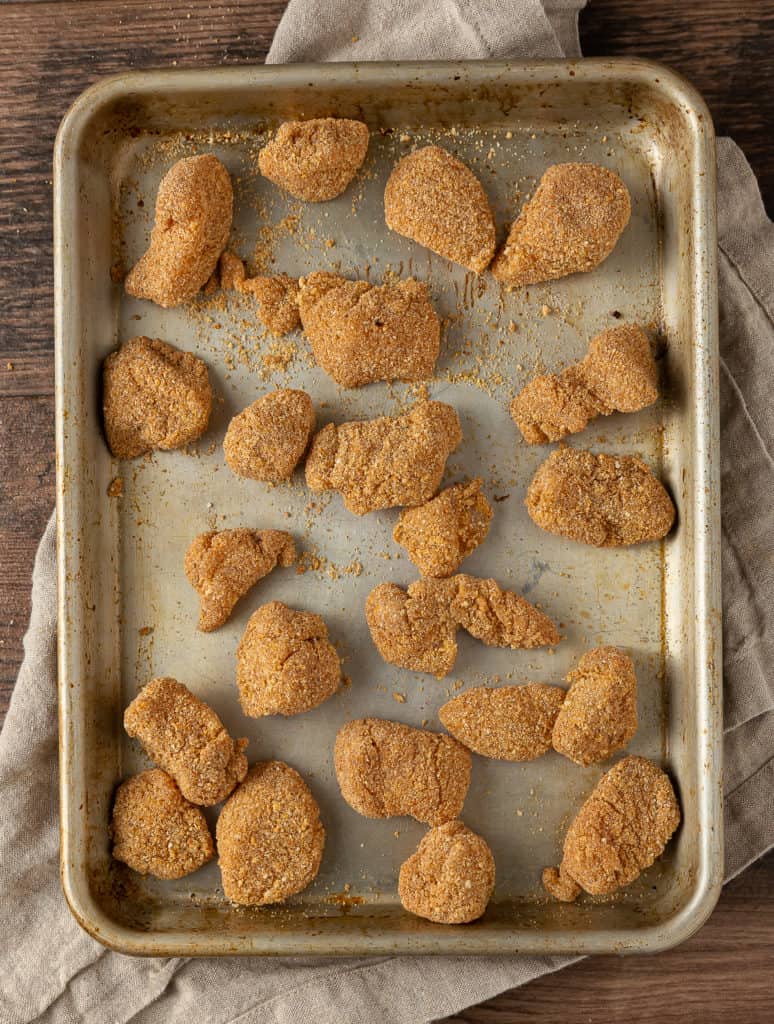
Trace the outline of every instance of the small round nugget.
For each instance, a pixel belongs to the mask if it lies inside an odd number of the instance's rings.
[[[260,481],[279,482],[289,479],[305,452],[315,427],[315,413],[311,398],[304,390],[278,389],[261,397],[232,419],[227,430],[223,445],[226,462],[236,475]]]
[[[367,125],[360,121],[338,118],[323,118],[304,121],[286,122],[280,125],[274,137],[258,154],[259,169],[264,176],[295,197],[308,202],[318,202],[330,200],[341,194],[348,186],[365,159],[369,141],[369,131]]]

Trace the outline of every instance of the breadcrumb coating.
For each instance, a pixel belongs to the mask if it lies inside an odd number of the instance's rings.
[[[161,340],[139,336],[129,340],[107,357],[103,365],[103,415],[107,442],[113,456],[119,459],[132,459],[155,449],[170,450],[179,448],[199,438],[207,430],[212,404],[212,393],[206,364],[192,353],[184,352]]]
[[[410,727],[401,723],[374,718],[349,721],[338,731],[334,751],[334,765],[342,796],[353,809],[369,819],[408,815],[429,825],[438,825],[454,819],[460,814],[470,782],[471,756],[467,749],[450,736]]]
[[[178,160],[167,173],[159,186],[149,248],[126,278],[125,287],[127,293],[138,298],[148,299],[165,308],[176,307],[189,300],[208,282],[228,241],[233,215],[233,191],[230,177],[224,165],[211,153]]]
[[[652,404],[658,398],[658,374],[648,338],[642,329],[634,325],[623,325],[605,331],[594,337],[583,360],[568,367],[559,374],[539,376],[530,381],[511,402],[510,415],[529,444],[544,444],[584,430],[590,421],[601,415],[609,415],[615,412],[636,412]]]
[[[312,400],[305,391],[291,389],[278,389],[264,395],[233,418],[229,424],[223,443],[225,459],[229,467],[236,475],[255,480],[276,483],[290,479],[307,448],[314,430],[316,417]]]
[[[299,293],[299,281],[283,273],[271,276],[260,275],[252,278],[247,278],[243,261],[232,252],[226,251],[220,256],[217,279],[212,279],[212,290],[216,290],[219,284],[221,289],[236,291],[253,297],[258,304],[258,317],[273,337],[280,338],[300,326],[300,317],[298,305]]]
[[[462,162],[440,147],[427,146],[402,158],[394,168],[385,188],[385,217],[388,228],[475,272],[482,272],[494,257],[496,239],[494,217],[486,194],[476,175]]]
[[[377,381],[419,381],[432,376],[440,346],[440,321],[429,299],[427,285],[411,278],[379,286],[363,281],[353,281],[329,272],[315,272],[301,279],[299,305],[301,321],[318,364],[342,387],[353,388]]]
[[[367,125],[360,121],[340,118],[322,118],[303,121],[286,122],[280,125],[273,139],[258,153],[259,170],[265,177],[297,198],[309,202],[318,202],[331,200],[345,191],[365,159],[369,142],[369,131]]]
[[[552,165],[543,175],[534,196],[525,206],[511,228],[508,238],[492,264],[492,272],[497,279],[511,286],[522,286],[560,278],[573,273],[591,271],[602,263],[612,251],[630,218],[631,206],[628,190],[617,174],[601,166],[579,163]]]
[[[432,829],[423,837],[416,852],[401,865],[398,887],[399,897],[404,908],[413,914],[437,923],[450,924],[468,923],[482,916],[493,893],[495,881],[495,863],[491,850],[483,838],[470,830],[460,821],[452,821]]]
[[[347,508],[357,515],[390,507],[420,505],[434,495],[440,483],[448,457],[463,439],[457,412],[447,404],[435,401],[419,402],[404,415],[326,426],[314,437],[306,463],[306,482],[312,491],[339,490]]]
[[[297,556],[294,541],[290,534],[283,531],[239,528],[223,531],[212,531],[198,535],[189,546],[185,560],[185,575],[200,597],[199,631],[209,632],[219,628],[227,621],[236,603],[260,580],[278,566],[287,567],[294,564]]]
[[[325,841],[325,830],[320,820],[319,807],[307,785],[295,770],[281,761],[267,761],[252,766],[243,782],[226,803],[217,822],[216,839],[225,897],[233,903],[250,907],[277,903],[305,889],[319,873]]]
[[[170,677],[159,677],[148,683],[126,709],[124,715],[124,727],[130,737],[138,739],[150,759],[172,776],[184,797],[192,803],[207,806],[222,801],[244,777],[247,770],[247,762],[243,752],[249,740],[231,738],[215,711],[192,694],[185,685]]]

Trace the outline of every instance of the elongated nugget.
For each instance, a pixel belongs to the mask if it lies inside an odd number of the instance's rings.
[[[392,721],[370,718],[348,722],[339,731],[335,741],[334,760],[336,774],[343,798],[355,810],[370,819],[409,815],[431,826],[455,819],[461,811],[470,782],[471,757],[466,748],[449,736],[414,728]]]
[[[369,129],[363,122],[341,118],[320,118],[304,121],[292,121],[281,124],[274,137],[259,153],[258,160],[260,171],[267,178],[297,198],[310,202],[328,201],[341,194],[348,186],[365,159],[369,141]]]

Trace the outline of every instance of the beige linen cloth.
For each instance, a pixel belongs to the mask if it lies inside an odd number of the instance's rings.
[[[564,966],[569,960],[556,957],[311,959],[140,959],[108,952],[79,928],[64,903],[58,878],[55,554],[53,523],[49,523],[35,561],[31,623],[25,642],[25,656],[0,744],[0,1023],[42,1021],[54,1024],[226,1024],[329,1024],[406,1024],[440,1018]],[[774,493],[774,226],[766,217],[752,172],[734,143],[724,138],[719,145],[720,253],[725,718],[726,870],[730,878],[774,845],[774,567],[772,537]],[[423,58],[551,57],[578,56],[577,12],[584,0],[378,0],[292,0],[276,34],[269,61]]]

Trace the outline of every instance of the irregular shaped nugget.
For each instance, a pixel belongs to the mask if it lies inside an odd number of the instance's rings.
[[[675,508],[666,490],[643,461],[636,456],[613,456],[570,448],[553,451],[539,467],[527,491],[526,506],[533,521],[544,530],[583,543],[599,547],[619,547],[660,539],[668,533],[674,522]]]
[[[341,679],[341,666],[338,654],[328,639],[328,631],[323,619],[314,613],[297,611],[275,600],[261,607],[251,616],[237,651],[237,680],[242,708],[246,716],[257,717],[278,714],[289,716],[312,710],[339,690]]]
[[[553,727],[566,694],[561,688],[542,684],[528,684],[498,688],[478,687],[465,691],[441,707],[439,717],[445,728],[457,739],[474,752],[486,757],[510,761],[529,761],[541,756],[551,748]]]
[[[438,825],[456,818],[461,811],[470,782],[471,756],[467,749],[451,737],[387,720],[370,718],[347,722],[337,733],[334,751],[335,770],[343,799],[355,810],[369,819],[408,815],[429,825]]]
[[[187,687],[170,677],[159,677],[147,684],[124,711],[124,726],[128,735],[139,740],[149,758],[171,775],[185,798],[195,804],[208,806],[223,800],[246,775],[247,762],[243,752],[248,739],[233,740],[214,711],[190,692]]]
[[[486,539],[493,514],[491,506],[481,491],[481,478],[466,483],[456,484],[444,490],[424,505],[402,512],[393,531],[394,541],[406,549],[409,557],[423,576],[441,578],[450,576],[458,569],[462,561]]]
[[[365,281],[352,281],[329,272],[315,272],[302,279],[299,304],[301,320],[318,364],[342,387],[353,388],[377,381],[415,381],[431,378],[440,347],[440,321],[429,300],[427,286],[411,278],[380,286],[372,285]]]
[[[603,776],[576,816],[565,837],[562,863],[559,868],[546,868],[543,873],[543,885],[557,899],[570,902],[576,898],[582,889],[593,895],[608,895],[631,883],[660,856],[680,822],[680,810],[672,785],[667,775],[654,763],[642,757],[627,757],[616,764]]]
[[[111,823],[111,833],[113,841],[113,857],[141,874],[150,874],[161,879],[178,879],[194,872],[214,857],[214,846],[205,817],[199,809],[186,801],[172,778],[160,769],[153,769],[127,779],[117,788]]]
[[[261,481],[276,483],[290,478],[307,448],[315,426],[315,413],[311,397],[304,390],[278,389],[264,395],[245,409],[231,420],[223,442],[225,460],[233,472],[239,476]]]
[[[406,414],[338,425],[328,424],[314,437],[306,463],[306,482],[312,491],[339,490],[347,508],[358,516],[373,511],[402,505],[415,506],[427,501],[436,491],[440,483],[448,457],[463,439],[458,417],[452,406],[436,401],[419,402]]]
[[[281,761],[271,761],[252,765],[244,781],[225,804],[217,822],[216,837],[224,894],[234,904],[253,906],[277,903],[307,887],[318,874],[325,842],[325,831],[320,819],[319,807],[307,785],[295,770]]]
[[[190,353],[181,351],[161,340],[139,336],[129,340],[106,358],[103,368],[103,417],[108,445],[114,458],[131,459],[155,449],[170,450],[179,448],[199,438],[207,430],[212,404],[212,395],[206,363]]]
[[[551,374],[534,378],[513,399],[510,406],[510,415],[529,444],[544,444],[584,430],[593,418],[618,412],[635,412],[653,403],[658,397],[658,373],[647,335],[636,325],[624,325],[604,331],[593,338],[583,360],[568,367],[558,375]]]
[[[573,273],[591,271],[604,261],[612,251],[630,218],[631,208],[628,190],[618,175],[606,168],[591,164],[555,164],[545,172],[533,197],[522,210],[492,266],[494,277],[511,286],[522,286],[560,278]]]
[[[637,731],[637,683],[632,660],[621,650],[609,646],[592,649],[581,657],[575,670],[566,677],[571,685],[554,725],[552,742],[555,750],[583,766],[606,761],[616,751],[625,747]]]
[[[494,219],[485,190],[470,168],[445,150],[436,146],[427,146],[402,158],[394,168],[385,188],[385,217],[388,227],[456,263],[476,272],[481,272],[488,266],[494,255],[496,238]]]
[[[125,289],[129,295],[150,300],[166,308],[178,306],[193,297],[209,280],[226,245],[231,228],[233,213],[233,192],[230,176],[221,162],[212,153],[178,160],[160,182],[156,204],[154,225],[148,249],[126,278]]]
[[[185,560],[185,575],[200,597],[200,611],[198,629],[207,632],[217,629],[227,621],[236,603],[261,579],[270,573],[276,566],[288,567],[296,561],[296,549],[291,535],[283,531],[238,528],[230,530],[209,532],[198,535],[189,546]]]
[[[261,174],[297,198],[310,202],[318,202],[330,200],[341,194],[348,186],[365,159],[369,141],[369,131],[367,125],[360,121],[338,118],[323,118],[304,121],[286,122],[280,125],[274,137],[259,153],[258,161]]]
[[[519,648],[531,648],[558,643],[560,634],[548,617],[516,593],[501,589],[494,580],[460,574],[445,580],[421,579],[411,584],[406,592],[394,583],[383,583],[370,592],[366,604],[366,617],[373,641],[385,661],[408,670],[432,673],[439,679],[449,674],[454,664],[457,652],[456,633],[461,627],[488,646]]]
[[[495,878],[495,863],[491,850],[483,838],[470,830],[460,821],[452,821],[432,829],[422,839],[416,852],[401,865],[398,887],[399,897],[404,908],[416,915],[438,923],[459,924],[471,922],[483,914],[494,890]]]
[[[220,256],[218,280],[213,279],[212,284],[213,291],[219,286],[224,290],[231,290],[250,295],[258,302],[260,319],[274,337],[282,337],[300,325],[300,316],[298,307],[299,281],[283,273],[271,276],[262,275],[247,279],[243,261],[232,252],[226,251]]]

